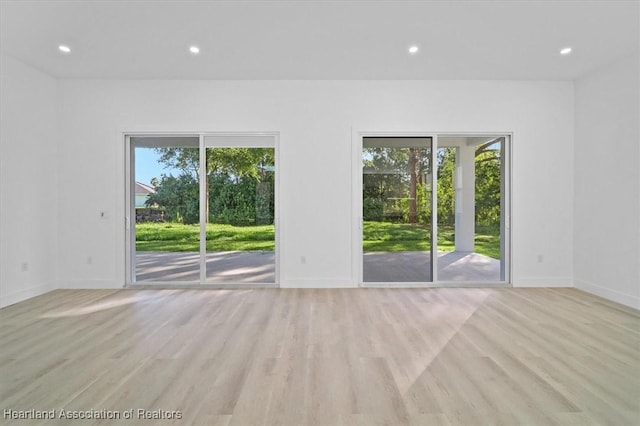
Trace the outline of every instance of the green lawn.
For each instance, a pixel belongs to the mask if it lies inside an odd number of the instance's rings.
[[[363,247],[365,251],[426,251],[430,250],[431,233],[429,228],[423,225],[399,224],[384,222],[364,222],[364,236]],[[483,254],[498,259],[500,258],[500,240],[498,227],[477,226],[475,238],[475,252]],[[453,251],[455,246],[454,226],[439,225],[438,230],[438,251]]]
[[[397,224],[382,222],[364,222],[364,251],[426,251],[430,249],[430,230],[422,225]],[[199,225],[186,225],[174,223],[138,223],[136,227],[136,251],[199,251]],[[258,250],[273,251],[275,245],[273,225],[257,226],[239,226],[216,224],[207,224],[207,251]],[[476,226],[475,251],[497,259],[500,258],[499,228]],[[454,251],[454,231],[452,226],[439,226],[438,251]]]
[[[136,228],[136,251],[199,251],[199,225],[186,225],[175,223],[137,223]],[[219,224],[207,224],[207,251],[262,250],[273,251],[275,245],[273,225],[255,226],[238,226]]]

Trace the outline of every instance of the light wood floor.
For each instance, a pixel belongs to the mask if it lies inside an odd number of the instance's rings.
[[[59,290],[0,310],[0,416],[5,409],[22,410],[181,410],[182,420],[146,421],[142,424],[248,425],[261,424],[290,425],[450,425],[548,425],[640,425],[640,312],[572,289],[435,289],[274,290]],[[133,424],[127,422],[14,420],[12,424]]]

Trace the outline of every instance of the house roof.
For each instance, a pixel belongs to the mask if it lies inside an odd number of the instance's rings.
[[[148,195],[156,192],[155,191],[151,186],[150,186],[140,182],[135,181],[135,195]]]

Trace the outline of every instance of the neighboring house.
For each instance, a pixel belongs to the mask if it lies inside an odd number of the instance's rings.
[[[135,208],[143,207],[141,208],[147,207],[145,204],[150,194],[155,193],[155,190],[150,186],[136,181],[135,184]]]
[[[135,201],[136,223],[153,221],[151,222],[159,222],[164,221],[164,209],[159,208],[157,204],[147,207],[146,202],[151,194],[155,193],[154,187],[135,181]]]

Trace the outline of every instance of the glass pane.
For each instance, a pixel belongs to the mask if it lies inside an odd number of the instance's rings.
[[[363,282],[427,282],[432,280],[431,271],[431,167],[430,163],[431,151],[431,138],[364,138],[362,157],[363,165]]]
[[[208,283],[275,283],[275,233],[274,220],[275,198],[275,148],[246,148],[206,148],[207,168],[207,230],[206,278]]]
[[[160,281],[164,282],[199,281],[199,162],[198,138],[133,138],[134,147],[135,193],[135,282]]]
[[[503,181],[502,152],[504,139],[483,137],[455,138],[439,137],[438,160],[438,277],[438,281],[465,281],[469,282],[492,281],[504,280],[501,241],[501,225],[503,217]]]

